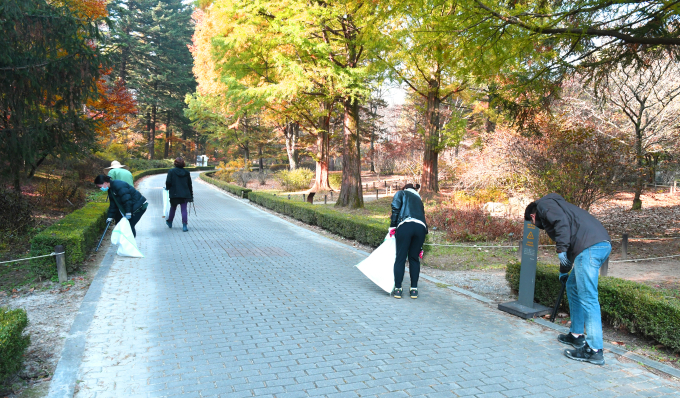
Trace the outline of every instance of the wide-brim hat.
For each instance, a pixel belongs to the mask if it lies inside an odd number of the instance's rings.
[[[111,166],[107,168],[104,169],[107,170],[107,171],[112,169],[121,168],[128,169],[128,166],[123,165],[119,162],[115,160],[111,162]]]

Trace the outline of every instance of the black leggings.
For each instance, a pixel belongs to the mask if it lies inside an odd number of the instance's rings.
[[[395,233],[396,243],[396,259],[394,265],[394,269],[395,287],[401,288],[404,276],[406,259],[408,256],[411,287],[417,287],[420,269],[420,261],[419,254],[425,239],[426,229],[423,225],[415,222],[406,222],[400,225]]]
[[[131,219],[129,220],[130,226],[134,236],[136,237],[136,231],[135,226],[141,218],[145,212],[147,210],[145,209],[141,209],[134,213],[133,212]],[[117,224],[123,217],[120,213],[121,212],[117,212],[113,217],[115,220]]]

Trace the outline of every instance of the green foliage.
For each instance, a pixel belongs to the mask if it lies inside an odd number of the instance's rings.
[[[269,169],[270,171],[275,172],[283,170],[288,170],[289,166],[288,164],[274,164],[269,167]]]
[[[96,203],[92,202],[75,211],[36,235],[31,241],[30,256],[38,256],[52,253],[57,245],[63,245],[65,249],[67,271],[72,272],[84,261],[90,249],[95,246],[106,224],[107,212],[109,203]],[[57,274],[55,257],[45,257],[31,260],[31,269],[33,273],[42,278],[50,278]]]
[[[342,173],[329,173],[329,183],[331,187],[331,188],[336,189],[336,190],[340,188],[342,183]]]
[[[379,246],[383,241],[389,227],[389,220],[375,220],[359,215],[344,213],[323,206],[289,200],[285,198],[269,194],[253,191],[248,194],[249,200],[260,205],[275,211],[292,217],[308,224],[316,225],[338,235],[375,247]]]
[[[79,185],[77,181],[71,179],[63,178],[46,179],[40,182],[37,190],[40,196],[40,201],[42,205],[55,206],[62,208],[70,206],[79,206],[85,201],[86,195],[83,189]]]
[[[309,188],[312,181],[315,177],[315,173],[305,168],[299,168],[291,171],[285,170],[278,171],[275,175],[275,177],[282,185],[286,191],[291,191],[304,190]]]
[[[25,0],[21,1],[4,1],[0,7],[0,30],[3,34],[0,50],[0,109],[4,113],[0,127],[0,177],[9,177],[18,191],[20,182],[20,175],[23,170],[34,170],[48,155],[65,155],[82,154],[94,144],[96,122],[85,114],[83,104],[96,96],[96,83],[102,69],[108,62],[107,57],[96,44],[102,40],[99,28],[101,22],[75,12],[61,2],[41,0]]]
[[[216,173],[202,173],[198,176],[203,180],[218,187],[227,191],[240,197],[248,198],[249,194],[252,190],[235,185],[229,184],[219,179],[213,178],[211,177]]]
[[[680,300],[673,298],[672,295],[636,282],[610,277],[600,277],[598,285],[599,299],[601,307],[602,318],[616,327],[622,326],[633,333],[637,333],[653,339],[680,353]],[[536,271],[535,299],[538,303],[552,307],[560,290],[559,269],[558,265],[548,265],[539,263]],[[506,266],[506,278],[513,290],[519,290],[520,263],[514,262]],[[566,295],[561,308],[568,312],[568,305]]]
[[[28,318],[25,310],[21,309],[10,310],[7,308],[0,307],[0,384],[21,369],[24,353],[30,342],[30,337],[22,334],[28,323]]]

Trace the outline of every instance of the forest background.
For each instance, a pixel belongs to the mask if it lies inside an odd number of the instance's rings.
[[[438,209],[460,208],[483,217],[483,203],[506,203],[512,198],[535,198],[552,191],[585,208],[624,191],[632,193],[630,209],[642,209],[643,191],[647,185],[674,184],[678,171],[678,120],[680,116],[677,5],[664,1],[639,2],[588,0],[567,3],[536,1],[498,3],[481,0],[335,1],[330,2],[201,0],[195,3],[177,0],[33,0],[6,2],[0,11],[6,45],[0,51],[1,161],[3,251],[97,195],[88,182],[114,159],[136,170],[166,166],[178,155],[192,160],[202,154],[225,171],[220,178],[244,184],[257,177],[263,184],[276,175],[280,190],[337,191],[337,208],[364,208],[365,180],[395,176],[422,185],[422,193]],[[501,221],[497,231],[474,239],[505,239],[510,232]],[[403,94],[403,100],[390,104],[393,90]]]

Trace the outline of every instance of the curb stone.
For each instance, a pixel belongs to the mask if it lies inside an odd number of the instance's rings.
[[[117,246],[111,244],[82,302],[68,334],[57,366],[54,372],[47,397],[52,398],[69,398],[73,397],[79,369],[86,342],[86,333],[93,319],[104,284],[105,279],[115,258]]]

